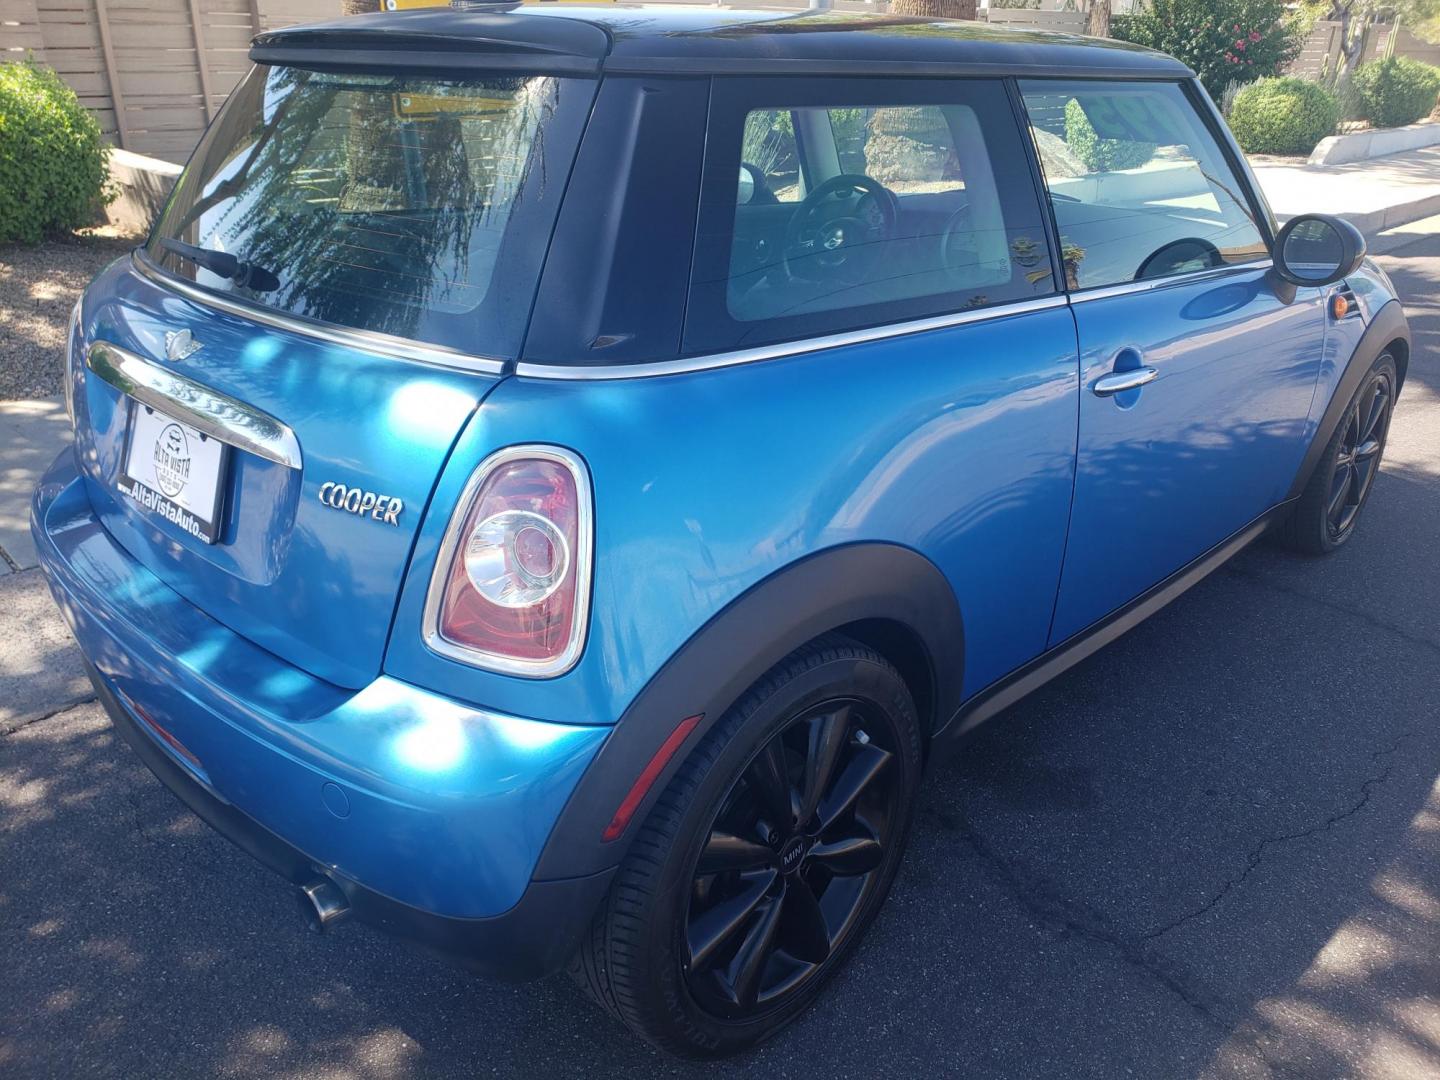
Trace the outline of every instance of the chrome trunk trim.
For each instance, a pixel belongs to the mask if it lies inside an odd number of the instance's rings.
[[[236,399],[220,393],[112,343],[101,340],[93,343],[86,354],[86,365],[97,376],[127,396],[159,410],[228,445],[293,469],[302,469],[301,447],[292,429],[275,418]]]

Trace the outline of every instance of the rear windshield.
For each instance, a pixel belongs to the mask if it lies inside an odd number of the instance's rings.
[[[237,88],[195,152],[146,247],[148,257],[166,271],[207,289],[299,317],[356,330],[380,332],[468,353],[509,359],[517,354],[556,210],[595,85],[586,80],[518,75],[455,80],[259,66]]]

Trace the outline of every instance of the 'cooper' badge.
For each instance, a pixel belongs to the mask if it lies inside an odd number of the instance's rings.
[[[319,488],[318,497],[324,505],[360,516],[368,516],[372,519],[394,526],[398,525],[398,517],[404,508],[403,499],[354,487],[350,487],[328,480]]]

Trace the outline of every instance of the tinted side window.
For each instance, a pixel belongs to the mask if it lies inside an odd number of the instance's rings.
[[[717,80],[709,123],[695,262],[685,336],[686,352],[718,351],[978,308],[1051,294],[1056,290],[1039,206],[1012,109],[1001,83],[977,80],[773,80]]]
[[[1178,84],[1024,80],[1021,86],[1060,233],[1068,287],[1087,288],[1169,276],[1260,259],[1269,254],[1252,209],[1218,145]]]

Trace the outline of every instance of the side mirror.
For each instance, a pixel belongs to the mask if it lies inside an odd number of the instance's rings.
[[[1363,235],[1348,221],[1331,215],[1305,214],[1292,219],[1283,226],[1276,239],[1273,261],[1276,274],[1291,285],[1315,287],[1332,284],[1354,273],[1366,255],[1366,245]]]

